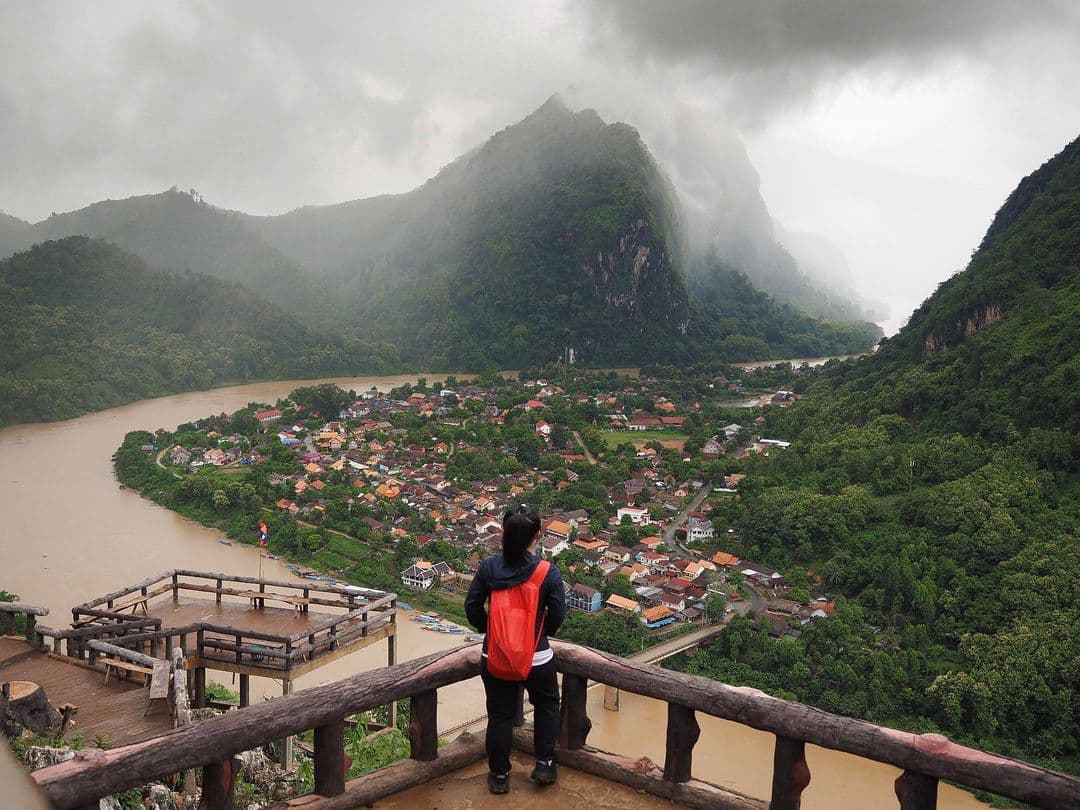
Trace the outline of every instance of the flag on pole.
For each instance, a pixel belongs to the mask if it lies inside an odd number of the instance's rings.
[[[268,528],[264,521],[260,521],[259,525],[260,535],[259,544],[261,548],[266,548],[268,543]]]

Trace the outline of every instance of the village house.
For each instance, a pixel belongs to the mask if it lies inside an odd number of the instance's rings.
[[[667,607],[661,605],[641,611],[640,616],[640,620],[648,629],[655,629],[673,623],[676,619],[674,611]]]
[[[705,458],[709,460],[714,460],[719,456],[723,449],[723,444],[715,437],[710,437],[702,446],[702,452]]]
[[[636,562],[624,566],[618,569],[617,573],[626,576],[632,583],[648,575],[648,568],[640,563]]]
[[[599,556],[608,548],[608,543],[599,539],[592,539],[578,538],[573,542],[572,546],[586,553],[593,553]]]
[[[622,546],[610,546],[604,551],[603,555],[605,559],[621,564],[625,564],[629,562],[631,558],[631,554],[630,550]]]
[[[281,418],[283,414],[281,410],[277,409],[271,409],[254,413],[254,418],[262,424],[267,425]]]
[[[567,606],[588,612],[596,612],[600,610],[601,606],[601,594],[598,590],[582,584],[577,584],[573,586],[567,586],[565,597]]]
[[[541,542],[540,546],[542,555],[546,558],[553,559],[561,553],[569,548],[569,544],[564,540],[553,537],[546,537]]]
[[[446,562],[431,563],[423,560],[419,560],[400,574],[403,585],[419,590],[428,590],[438,581],[439,577],[450,573],[452,569]]]
[[[615,518],[615,523],[621,523],[624,517],[628,518],[632,524],[641,526],[650,525],[651,521],[649,510],[643,507],[625,506],[618,509]]]
[[[545,522],[543,529],[543,536],[557,539],[569,543],[574,528],[568,523],[555,519],[551,519]]]
[[[605,602],[606,607],[622,612],[633,614],[637,614],[641,612],[641,606],[637,601],[615,594],[611,594]]]
[[[711,521],[698,519],[691,519],[687,527],[686,536],[687,542],[699,542],[713,539],[714,535],[714,528]]]

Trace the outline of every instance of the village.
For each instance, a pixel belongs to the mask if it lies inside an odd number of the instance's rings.
[[[746,476],[741,462],[749,457],[783,451],[789,443],[762,435],[762,407],[787,407],[799,398],[790,389],[748,397],[744,382],[717,375],[687,385],[647,376],[587,375],[556,381],[547,378],[458,380],[357,393],[320,385],[310,402],[299,396],[262,406],[180,427],[164,448],[150,447],[159,465],[193,482],[254,477],[262,508],[278,518],[333,532],[331,547],[320,550],[310,568],[297,566],[298,575],[316,578],[341,572],[349,563],[348,542],[392,548],[401,566],[395,577],[405,591],[462,594],[482,558],[500,551],[501,514],[507,507],[526,502],[543,515],[539,552],[563,570],[568,607],[586,613],[614,612],[659,635],[683,626],[718,622],[734,612],[764,617],[773,636],[798,635],[803,624],[832,613],[835,603],[823,594],[796,602],[783,575],[772,568],[728,551],[736,533],[714,515],[723,498],[737,498]],[[728,421],[732,397],[741,397],[742,422]]]

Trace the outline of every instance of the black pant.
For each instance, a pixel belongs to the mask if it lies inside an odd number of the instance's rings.
[[[486,746],[490,771],[500,774],[509,773],[511,744],[519,691],[522,682],[503,681],[487,673],[486,656],[481,659],[481,675],[485,688],[488,719]],[[537,760],[552,760],[560,725],[560,704],[555,665],[554,660],[532,668],[524,684],[534,709],[534,738],[535,756]]]

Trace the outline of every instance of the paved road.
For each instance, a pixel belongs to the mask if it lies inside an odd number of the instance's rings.
[[[589,463],[595,465],[597,461],[582,439],[581,435],[576,431],[572,431],[572,435],[584,454]]]
[[[750,607],[757,615],[766,609],[767,604],[765,595],[758,589],[754,586],[748,583],[744,583],[750,596]]]
[[[684,554],[689,555],[689,551],[681,544],[675,540],[675,531],[686,521],[688,513],[698,509],[708,496],[712,488],[705,483],[663,532],[662,540],[667,546],[676,548]]]

